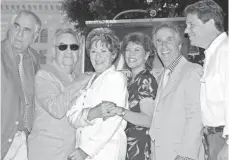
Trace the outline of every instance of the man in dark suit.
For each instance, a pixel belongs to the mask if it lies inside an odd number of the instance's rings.
[[[1,42],[1,110],[1,159],[7,159],[13,157],[17,158],[18,152],[21,152],[20,146],[26,146],[26,143],[22,144],[22,142],[26,142],[26,138],[31,130],[33,118],[34,102],[33,94],[34,92],[34,78],[35,74],[39,68],[39,57],[37,53],[30,46],[35,40],[39,33],[41,26],[41,20],[31,11],[25,10],[21,11],[13,17],[11,26],[8,31],[6,39]],[[26,149],[22,153],[26,156]]]

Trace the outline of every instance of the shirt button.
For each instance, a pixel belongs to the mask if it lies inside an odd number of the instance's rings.
[[[8,142],[12,142],[12,139],[8,139]]]
[[[20,123],[17,121],[14,123],[17,125]]]

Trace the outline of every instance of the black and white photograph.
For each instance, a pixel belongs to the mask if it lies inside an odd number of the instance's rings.
[[[7,160],[229,160],[229,49],[228,26],[228,0],[1,0],[1,106],[1,160]]]

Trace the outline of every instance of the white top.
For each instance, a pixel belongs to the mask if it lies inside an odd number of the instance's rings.
[[[214,127],[221,126],[225,126],[223,136],[229,135],[229,78],[229,57],[228,38],[226,33],[222,33],[216,38],[205,52],[205,56],[204,73],[201,79],[201,92],[200,96],[202,113],[202,117],[204,126],[209,126]]]
[[[73,127],[77,128],[76,138],[78,138],[76,147],[81,148],[84,152],[88,154],[91,159],[95,160],[99,159],[120,160],[124,160],[126,155],[126,136],[124,130],[126,126],[126,121],[118,116],[111,117],[104,121],[101,117],[89,122],[87,119],[89,109],[94,107],[103,101],[110,101],[115,103],[119,106],[128,109],[128,97],[127,84],[125,76],[120,72],[116,71],[114,65],[96,78],[92,84],[94,77],[93,75],[86,88],[82,93],[80,97],[76,100],[76,104],[67,112],[67,116],[70,123]]]

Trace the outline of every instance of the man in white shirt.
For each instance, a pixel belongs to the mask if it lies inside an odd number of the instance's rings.
[[[201,80],[201,92],[200,96],[201,102],[202,118],[205,129],[204,131],[206,139],[208,152],[208,160],[228,160],[228,151],[229,119],[229,58],[228,37],[224,30],[223,24],[224,20],[223,11],[221,7],[212,0],[207,1],[200,1],[191,5],[187,6],[185,10],[186,20],[187,27],[186,27],[185,31],[189,36],[192,45],[200,47],[205,49],[205,56],[204,73]]]

